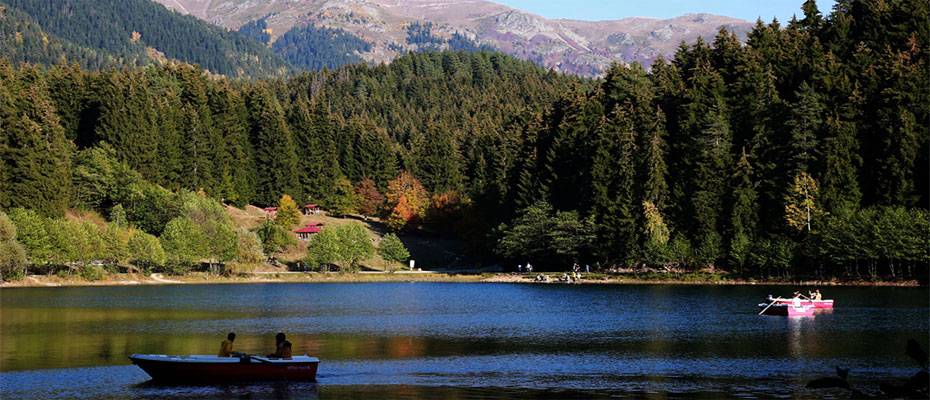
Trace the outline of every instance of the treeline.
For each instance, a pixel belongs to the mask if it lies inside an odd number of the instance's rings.
[[[33,227],[59,224],[67,209],[93,210],[112,219],[115,209],[122,209],[129,227],[160,239],[169,266],[186,265],[207,250],[165,245],[179,228],[193,247],[215,236],[198,234],[191,224],[179,222],[188,192],[201,190],[216,199],[235,204],[276,205],[282,194],[290,194],[301,202],[318,202],[336,214],[360,211],[372,216],[383,212],[396,214],[394,226],[401,230],[410,221],[423,219],[430,200],[423,186],[406,170],[417,171],[437,188],[446,180],[465,190],[457,168],[445,169],[427,157],[448,158],[451,154],[428,154],[419,147],[430,136],[450,135],[438,143],[449,147],[471,134],[463,124],[492,127],[517,114],[550,101],[577,79],[559,76],[499,54],[411,54],[390,66],[372,68],[361,66],[301,76],[289,81],[230,81],[186,64],[92,73],[66,63],[49,68],[0,62],[0,117],[5,130],[0,145],[0,208],[15,216],[24,208],[44,219]],[[265,254],[271,255],[294,238],[289,226],[266,226],[257,231]],[[69,256],[51,259],[28,256],[37,264],[60,263]],[[435,115],[437,124],[424,133],[419,122]],[[208,257],[225,263],[231,252]],[[94,260],[112,260],[90,252]],[[189,254],[174,261],[171,254]],[[368,110],[382,110],[383,114],[368,114]]]
[[[590,81],[556,74],[496,53],[416,53],[377,67],[359,65],[277,80],[242,82],[215,78],[187,65],[90,72],[65,64],[47,69],[0,64],[0,115],[6,132],[0,147],[0,209],[27,207],[47,216],[59,216],[69,207],[109,210],[118,202],[87,204],[72,178],[77,153],[109,145],[115,159],[171,192],[201,189],[212,197],[236,204],[273,205],[283,193],[336,210],[386,216],[389,227],[466,238],[474,255],[561,269],[575,261],[604,266],[643,266],[716,267],[751,276],[849,275],[909,277],[926,276],[930,233],[928,218],[928,49],[927,2],[889,2],[840,1],[828,18],[821,15],[813,1],[803,3],[804,18],[786,24],[759,22],[744,45],[725,30],[710,44],[682,45],[673,60],[657,62],[649,72],[637,66],[614,66],[602,80]],[[142,229],[158,235],[166,220]]]
[[[723,266],[742,274],[792,276],[798,275],[855,274],[926,277],[930,245],[930,223],[927,215],[930,126],[928,111],[928,3],[920,1],[869,2],[839,1],[830,17],[823,17],[812,0],[803,3],[803,17],[785,25],[758,22],[743,45],[732,33],[722,30],[711,44],[682,45],[671,62],[659,60],[648,74],[637,66],[611,68],[597,90],[565,96],[526,128],[519,157],[525,161],[517,174],[516,221],[504,229],[499,249],[517,259],[535,249],[537,257],[564,265],[574,259],[595,260],[612,265],[654,265]]]
[[[433,26],[432,22],[428,22],[414,21],[407,26],[407,30],[406,44],[413,46],[416,51],[441,51],[439,50],[478,52],[479,51],[495,51],[496,49],[492,46],[484,44],[480,44],[474,40],[458,32],[454,32],[448,39],[436,35],[433,31]]]
[[[359,63],[363,61],[359,54],[371,51],[371,44],[344,30],[318,27],[311,23],[305,26],[294,27],[273,42],[272,47],[275,53],[297,68],[316,71],[324,68],[333,69],[349,64]]]

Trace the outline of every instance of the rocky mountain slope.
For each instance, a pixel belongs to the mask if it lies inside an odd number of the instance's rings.
[[[734,18],[707,14],[691,14],[666,20],[638,17],[609,21],[587,21],[550,19],[483,0],[155,0],[170,8],[230,29],[237,29],[250,21],[264,19],[272,41],[293,28],[310,24],[345,30],[372,44],[369,51],[359,55],[369,62],[386,62],[407,51],[416,50],[424,46],[423,40],[411,40],[411,24],[427,24],[427,34],[437,39],[426,44],[449,47],[448,41],[456,33],[480,44],[492,46],[505,52],[565,72],[591,76],[600,74],[614,61],[639,62],[649,66],[659,55],[671,55],[681,41],[691,42],[700,37],[711,39],[722,26],[743,36],[752,27],[749,22]]]

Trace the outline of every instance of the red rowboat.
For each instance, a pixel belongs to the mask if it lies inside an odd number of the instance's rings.
[[[833,309],[834,300],[830,299],[822,300],[814,300],[800,299],[800,304],[803,306],[812,306],[818,309]],[[768,302],[776,301],[776,304],[792,304],[793,300],[792,298],[774,298],[770,295],[768,298]]]
[[[244,355],[240,357],[222,357],[207,355],[158,355],[134,354],[129,357],[133,364],[137,365],[156,381],[182,383],[231,383],[247,381],[269,381],[278,380],[301,381],[315,381],[319,361],[317,357],[297,356],[287,359],[282,359]]]
[[[814,314],[815,307],[810,305],[803,305],[797,306],[792,304],[778,303],[773,304],[769,303],[760,303],[759,306],[763,311],[764,314],[769,315],[798,316],[810,316]]]

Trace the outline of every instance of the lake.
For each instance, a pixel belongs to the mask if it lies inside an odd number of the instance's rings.
[[[812,397],[840,395],[844,392],[806,390],[804,386],[809,379],[832,375],[835,365],[851,369],[850,382],[862,390],[875,391],[878,382],[905,378],[916,372],[916,365],[903,354],[908,337],[916,339],[927,349],[930,293],[927,288],[862,287],[824,287],[824,297],[836,299],[836,310],[811,317],[793,318],[756,315],[756,305],[769,294],[788,294],[795,289],[787,286],[553,285],[469,283],[366,283],[358,284],[268,284],[0,289],[0,396],[4,398],[296,398],[523,398]],[[296,354],[306,353],[322,358],[317,383],[259,384],[207,386],[163,386],[148,382],[148,376],[126,359],[132,353],[183,354],[215,354],[228,331],[237,332],[236,351],[264,354],[273,351],[275,332],[286,331]]]

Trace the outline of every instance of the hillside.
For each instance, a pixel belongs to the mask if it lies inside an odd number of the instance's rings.
[[[25,61],[49,64],[64,58],[88,68],[97,68],[105,66],[135,66],[175,60],[199,65],[214,73],[232,76],[268,76],[281,74],[290,69],[287,63],[265,46],[244,35],[211,25],[192,17],[178,14],[148,0],[5,0],[0,3],[0,55],[14,61]]]
[[[187,226],[166,224],[180,212],[175,204],[200,204],[199,195],[234,204],[275,205],[285,193],[300,203],[317,203],[336,215],[359,214],[382,217],[389,230],[462,240],[472,257],[513,265],[529,260],[541,268],[562,269],[576,262],[622,267],[717,268],[746,276],[781,277],[864,276],[895,279],[927,275],[930,243],[928,156],[930,151],[930,116],[926,107],[930,58],[929,4],[918,0],[883,3],[851,0],[824,17],[811,0],[804,3],[803,17],[784,25],[757,23],[744,42],[728,31],[679,49],[671,62],[656,62],[649,71],[638,65],[614,65],[598,81],[558,73],[497,52],[416,52],[380,65],[359,64],[276,79],[243,80],[223,78],[186,63],[90,72],[67,64],[48,68],[0,62],[0,210],[27,208],[53,218],[76,206],[109,215],[121,203],[130,222],[150,235],[183,234]],[[127,173],[100,158],[117,160],[160,189],[123,180]],[[411,32],[417,43],[434,46],[423,23]]]
[[[693,14],[670,19],[632,18],[610,21],[553,20],[483,0],[302,0],[282,2],[259,2],[243,0],[218,1],[204,0],[155,0],[168,7],[230,29],[235,29],[261,18],[267,23],[271,42],[293,30],[310,24],[344,30],[371,44],[371,49],[359,53],[365,60],[376,63],[389,61],[403,53],[423,49],[423,43],[412,39],[408,28],[415,23],[432,23],[432,34],[440,48],[456,50],[453,43],[456,37],[499,49],[504,52],[564,72],[591,76],[602,74],[613,61],[638,62],[648,66],[659,56],[671,56],[682,41],[693,43],[699,36],[709,41],[722,26],[744,38],[751,27],[749,22],[733,18],[706,14]]]

